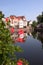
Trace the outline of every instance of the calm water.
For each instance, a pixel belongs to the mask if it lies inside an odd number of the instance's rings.
[[[41,43],[41,41],[33,38],[32,36],[28,36],[28,37],[24,43],[17,43],[15,44],[21,46],[21,47],[24,51],[20,53],[16,53],[17,57],[20,58],[18,57],[23,58],[24,58],[28,60],[30,63],[30,65],[43,65],[43,43]]]

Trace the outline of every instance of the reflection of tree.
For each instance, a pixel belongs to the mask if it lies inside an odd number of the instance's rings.
[[[42,42],[43,44],[43,33],[39,32],[41,33],[37,32],[33,32],[32,34],[34,38],[36,38]]]
[[[42,45],[42,50],[43,48],[43,33],[39,32],[41,33],[37,32],[33,32],[32,34],[34,38],[36,38],[41,41]]]
[[[43,33],[38,33],[38,38],[36,39],[39,39],[43,44]]]
[[[36,32],[33,31],[32,34],[35,39],[36,37]]]
[[[42,50],[43,48],[43,43],[42,45]]]
[[[43,48],[43,35],[42,32],[39,36],[38,34],[38,39],[41,41],[42,45],[42,50]]]

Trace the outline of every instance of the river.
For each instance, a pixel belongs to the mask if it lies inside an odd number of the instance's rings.
[[[24,51],[20,53],[17,52],[16,54],[18,58],[23,58],[27,59],[30,63],[30,65],[43,65],[43,43],[39,40],[37,38],[33,38],[33,36],[28,36],[25,42],[21,43],[18,43],[17,41],[16,45],[19,45]]]

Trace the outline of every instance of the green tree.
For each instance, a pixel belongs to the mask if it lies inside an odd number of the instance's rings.
[[[37,22],[38,24],[43,23],[43,11],[42,14],[37,16]]]
[[[32,27],[34,27],[34,29],[37,25],[37,22],[34,20],[32,23]]]
[[[16,46],[12,43],[15,43],[12,41],[10,33],[8,29],[5,29],[4,25],[5,27],[5,25],[2,20],[2,19],[4,16],[4,15],[1,11],[0,14],[0,65],[16,65],[17,58],[16,57],[15,52],[18,52],[16,51],[21,52],[22,49],[18,46]]]
[[[1,20],[4,16],[5,15],[1,12],[3,11],[0,11],[0,18]]]

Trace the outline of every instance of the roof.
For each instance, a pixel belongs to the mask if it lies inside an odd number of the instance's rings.
[[[25,21],[26,20],[25,16],[18,16],[12,15],[10,16],[5,18],[6,21],[9,21],[11,19],[17,22],[21,20]]]
[[[10,17],[11,19],[15,19],[22,20],[20,19],[25,20],[26,20],[25,16],[19,16],[11,15]]]
[[[26,20],[25,16],[18,16],[17,18],[19,19]]]
[[[17,17],[15,15],[11,15],[10,17],[11,19],[15,19]]]

